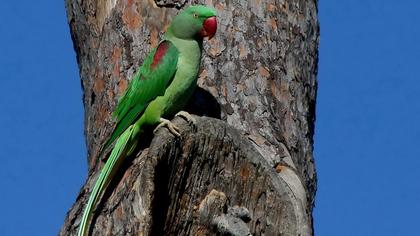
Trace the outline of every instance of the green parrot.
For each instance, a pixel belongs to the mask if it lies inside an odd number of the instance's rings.
[[[114,146],[96,182],[86,205],[78,231],[78,236],[86,236],[89,231],[89,222],[92,216],[94,208],[101,196],[116,173],[124,158],[132,153],[136,146],[140,134],[145,125],[150,126],[159,124],[155,130],[165,125],[174,135],[179,136],[179,129],[167,119],[175,115],[180,115],[191,121],[192,117],[181,111],[191,96],[196,85],[200,64],[203,38],[207,37],[210,39],[215,35],[217,28],[216,12],[214,8],[199,5],[195,5],[187,8],[175,16],[165,34],[163,39],[156,48],[149,53],[133,78],[126,92],[120,99],[113,114],[116,121],[116,126],[112,134],[104,145],[99,155],[115,142]]]

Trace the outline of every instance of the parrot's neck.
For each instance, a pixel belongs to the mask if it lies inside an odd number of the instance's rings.
[[[164,38],[167,40],[171,41],[178,50],[180,53],[180,57],[181,61],[182,61],[189,64],[191,66],[186,66],[189,67],[193,66],[195,68],[190,68],[198,70],[201,57],[202,43],[202,39],[196,38],[198,39],[186,39],[177,37],[173,34],[172,27],[169,27],[169,28],[165,34]]]
[[[193,41],[191,40],[198,42],[201,47],[203,41],[203,40],[204,39],[199,36],[196,37],[192,39],[185,38],[181,36],[177,36],[174,31],[173,28],[172,24],[167,30],[165,33],[164,38],[167,39],[173,39],[173,38],[186,40],[187,41]]]

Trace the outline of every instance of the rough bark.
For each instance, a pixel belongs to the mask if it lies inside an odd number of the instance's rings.
[[[198,115],[197,124],[191,127],[178,117],[175,122],[182,128],[182,139],[175,139],[164,129],[154,136],[149,132],[144,135],[138,155],[129,158],[103,198],[93,221],[93,235],[247,235],[312,235],[312,211],[316,185],[316,176],[312,153],[315,111],[316,83],[319,35],[316,0],[187,1],[85,0],[66,0],[67,13],[78,61],[84,94],[85,124],[90,175],[76,202],[68,214],[59,235],[75,235],[83,209],[104,160],[95,159],[99,149],[112,130],[114,124],[110,114],[128,82],[149,50],[159,42],[160,36],[178,9],[192,3],[204,3],[217,7],[219,25],[217,37],[205,43],[198,89],[186,110]]]

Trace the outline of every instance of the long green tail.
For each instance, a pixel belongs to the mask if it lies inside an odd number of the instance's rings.
[[[87,204],[85,208],[79,228],[78,232],[78,236],[86,236],[89,231],[89,223],[92,217],[93,210],[99,198],[103,193],[109,183],[113,178],[119,168],[119,167],[129,151],[131,151],[136,142],[130,142],[137,133],[136,131],[135,125],[131,125],[118,139],[116,143],[97,180],[92,191]]]

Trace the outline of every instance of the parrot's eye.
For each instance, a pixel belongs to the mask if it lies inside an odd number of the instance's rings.
[[[197,19],[199,17],[197,13],[193,13],[193,17]]]

